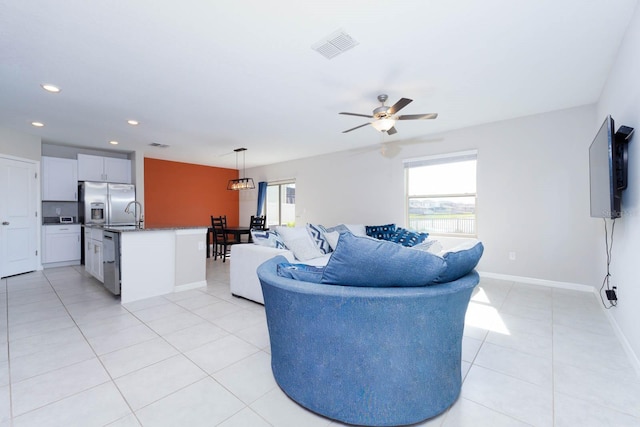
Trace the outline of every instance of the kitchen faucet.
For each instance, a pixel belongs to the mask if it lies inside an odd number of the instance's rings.
[[[144,219],[142,211],[142,206],[140,202],[134,200],[128,203],[125,209],[125,213],[132,213],[134,216],[134,220],[136,224],[136,227],[141,228],[143,223]],[[131,211],[130,209],[131,205],[135,205],[134,208],[135,210],[135,206],[139,206],[139,211],[140,213],[138,218],[136,218],[136,214],[137,210]]]

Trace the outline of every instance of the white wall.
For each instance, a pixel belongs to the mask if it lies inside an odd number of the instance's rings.
[[[5,128],[0,128],[0,154],[3,154],[32,160],[41,161],[41,138],[33,135],[16,132]]]
[[[405,226],[404,173],[402,159],[474,149],[478,150],[477,188],[478,200],[478,233],[485,246],[485,252],[478,269],[488,272],[595,286],[601,278],[599,259],[598,221],[589,217],[588,149],[597,126],[595,106],[577,108],[463,129],[428,138],[426,143],[403,145],[398,155],[390,159],[382,156],[375,142],[369,151],[355,150],[248,169],[246,174],[256,181],[272,181],[295,178],[297,223],[317,222],[329,226],[341,223],[381,224],[391,222]],[[255,208],[257,192],[242,192],[240,206],[242,223],[247,223]],[[508,261],[508,251],[516,251],[517,261]],[[372,141],[379,137],[368,128],[361,132],[372,132]]]
[[[640,71],[640,7],[636,12],[628,28],[628,32],[618,53],[618,57],[613,67],[597,108],[599,121],[610,113],[616,122],[616,126],[625,125],[635,128],[635,134],[629,145],[629,186],[623,194],[623,217],[616,222],[615,236],[611,268],[613,284],[618,287],[618,307],[609,310],[636,355],[640,355],[640,287],[638,264],[638,254],[640,254],[640,84],[638,80]],[[603,230],[599,237],[604,241]]]

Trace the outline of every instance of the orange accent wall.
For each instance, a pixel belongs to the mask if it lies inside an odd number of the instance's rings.
[[[239,192],[226,189],[229,180],[238,178],[238,170],[146,158],[144,158],[144,214],[146,227],[189,226],[211,226],[210,216],[226,215],[228,226],[238,226],[239,216]]]

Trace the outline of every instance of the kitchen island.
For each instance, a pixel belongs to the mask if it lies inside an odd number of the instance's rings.
[[[119,242],[119,268],[116,273],[120,278],[119,288],[122,304],[142,299],[206,286],[206,226],[143,228],[132,226],[93,226],[85,225],[85,236],[88,231],[94,235],[103,232],[117,233]],[[104,283],[109,271],[114,269],[110,264],[115,262],[102,247],[97,251],[102,253],[102,264],[106,267],[99,275],[91,273]],[[90,250],[85,241],[85,254]],[[93,250],[96,251],[98,243],[95,241]],[[90,265],[85,258],[85,266]],[[92,264],[100,264],[93,260]]]

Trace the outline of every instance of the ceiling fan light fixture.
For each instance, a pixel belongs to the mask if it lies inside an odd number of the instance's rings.
[[[247,178],[245,172],[245,154],[246,148],[240,148],[233,150],[236,154],[236,169],[238,169],[238,153],[243,153],[243,159],[242,178],[235,179],[229,180],[227,190],[242,190],[255,189],[255,185],[252,178]]]
[[[393,127],[394,127],[396,120],[387,118],[383,118],[373,121],[371,124],[375,129],[381,132],[386,132]]]

